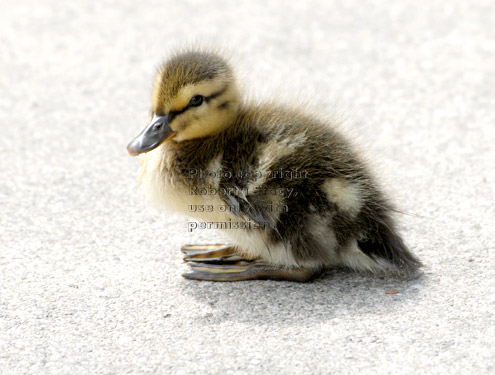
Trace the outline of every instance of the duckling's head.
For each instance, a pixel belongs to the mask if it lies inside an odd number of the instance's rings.
[[[128,144],[128,152],[133,156],[153,150],[167,140],[178,142],[211,136],[221,131],[231,124],[238,110],[240,100],[239,93],[232,71],[226,61],[215,53],[195,51],[188,51],[175,55],[161,66],[155,78],[152,96],[151,120],[148,126],[135,138]]]

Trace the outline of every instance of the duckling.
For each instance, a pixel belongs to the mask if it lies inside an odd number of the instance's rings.
[[[392,216],[393,208],[349,143],[332,125],[296,109],[271,103],[254,103],[243,99],[232,69],[226,59],[215,52],[192,49],[178,52],[160,67],[154,81],[149,125],[126,147],[131,156],[142,154],[139,183],[150,200],[165,208],[185,214],[199,221],[189,223],[193,228],[213,228],[223,230],[231,240],[232,244],[183,245],[182,251],[191,271],[183,275],[190,280],[232,281],[258,279],[288,280],[303,282],[314,279],[330,267],[344,266],[353,270],[383,274],[408,274],[418,269],[422,264],[409,250],[398,233]]]

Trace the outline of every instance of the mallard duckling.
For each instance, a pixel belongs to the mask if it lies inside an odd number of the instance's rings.
[[[182,275],[189,279],[223,281],[262,279],[305,281],[313,279],[331,266],[345,266],[358,271],[403,274],[413,272],[422,264],[408,249],[397,232],[391,216],[393,209],[347,141],[331,126],[299,111],[271,104],[250,104],[243,100],[229,64],[216,53],[192,50],[176,54],[162,65],[155,77],[149,125],[126,147],[132,156],[144,153],[140,170],[140,184],[149,198],[160,205],[202,221],[191,223],[192,228],[215,228],[223,230],[232,240],[232,244],[198,245],[184,245],[182,251],[193,272]]]

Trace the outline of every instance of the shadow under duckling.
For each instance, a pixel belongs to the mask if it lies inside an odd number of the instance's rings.
[[[149,125],[126,147],[131,155],[143,154],[140,172],[140,183],[149,199],[164,207],[203,221],[201,228],[222,229],[232,240],[232,244],[186,245],[181,248],[192,271],[183,275],[190,279],[220,281],[259,279],[287,280],[304,282],[313,279],[332,266],[345,266],[358,271],[402,275],[411,274],[421,266],[420,261],[410,252],[397,232],[391,215],[393,208],[378,187],[362,162],[345,139],[329,125],[301,112],[272,104],[253,104],[243,101],[233,73],[225,59],[215,53],[190,49],[176,54],[162,65],[155,77]]]

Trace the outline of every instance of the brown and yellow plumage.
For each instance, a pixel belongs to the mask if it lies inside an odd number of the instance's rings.
[[[194,279],[228,281],[265,278],[305,281],[313,278],[329,267],[341,265],[360,271],[401,274],[414,272],[421,264],[409,251],[396,230],[391,214],[392,208],[351,146],[332,126],[298,110],[272,104],[254,104],[243,101],[232,72],[226,61],[216,53],[191,50],[175,55],[160,68],[155,80],[152,98],[152,122],[128,147],[130,154],[144,153],[140,174],[140,183],[151,200],[167,208],[181,212],[227,233],[233,241],[232,245],[187,245],[182,248],[193,271],[184,276]],[[193,210],[192,207],[207,207],[207,210]]]

